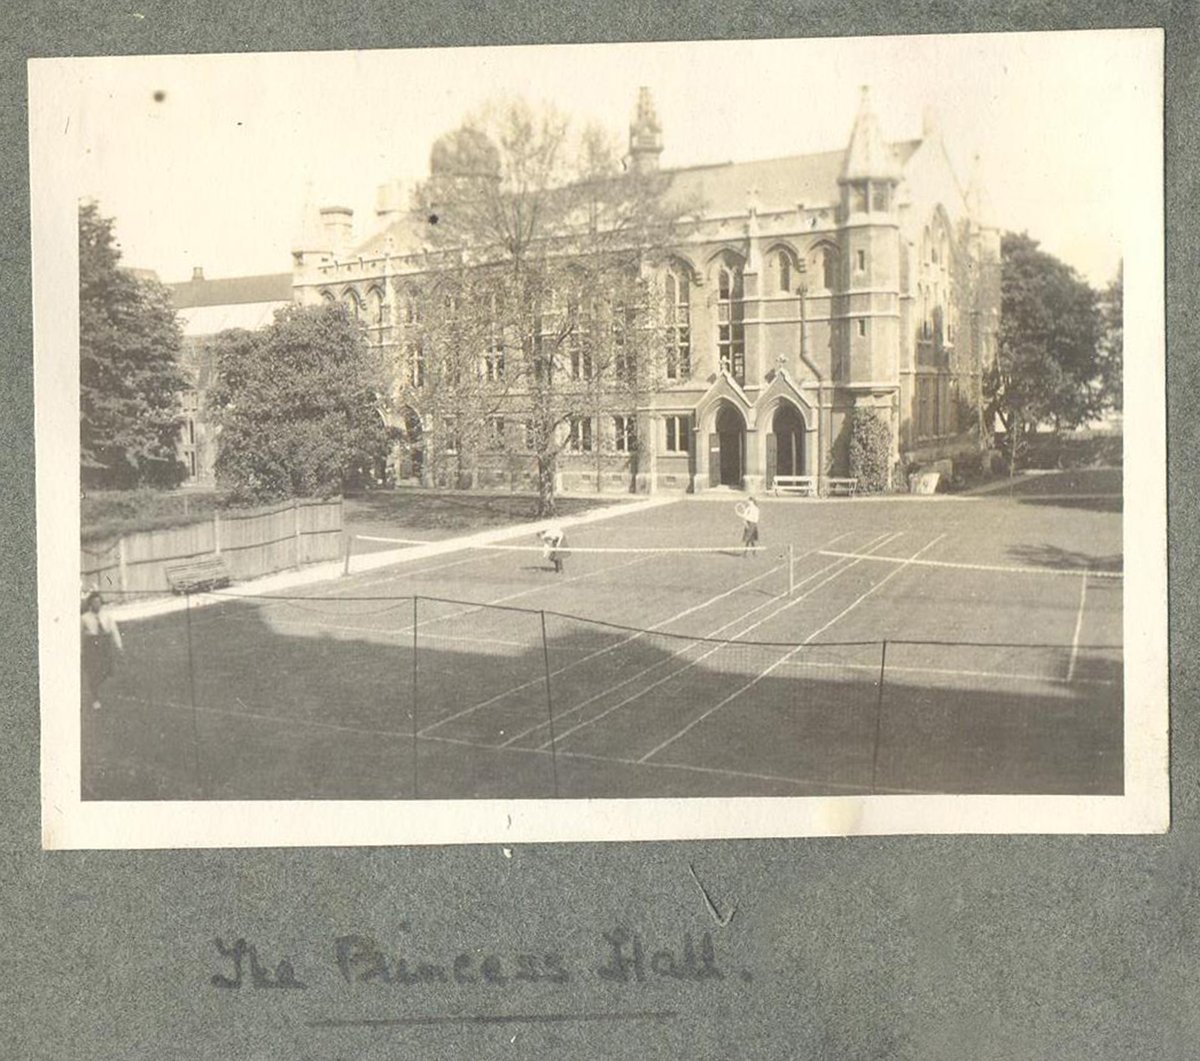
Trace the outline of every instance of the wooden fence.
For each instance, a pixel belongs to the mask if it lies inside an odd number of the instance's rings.
[[[338,558],[342,553],[342,500],[299,500],[252,510],[220,512],[185,525],[128,533],[108,542],[84,542],[81,547],[81,584],[123,594],[171,592],[165,570],[173,564],[217,554],[224,559],[234,580],[244,580],[309,563]]]

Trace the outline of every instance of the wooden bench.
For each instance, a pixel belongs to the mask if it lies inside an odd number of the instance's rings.
[[[814,476],[783,475],[776,475],[773,479],[772,486],[773,492],[777,495],[783,493],[791,493],[803,496],[816,496],[816,481]]]
[[[165,574],[174,593],[201,592],[227,586],[230,581],[230,572],[224,559],[220,555],[214,554],[169,565],[165,569]]]
[[[839,478],[827,477],[824,481],[826,494],[832,496],[843,496],[854,497],[857,490],[857,478]]]

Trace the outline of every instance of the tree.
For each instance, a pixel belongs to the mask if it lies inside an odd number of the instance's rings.
[[[382,414],[387,384],[379,353],[367,345],[362,329],[344,306],[288,307],[278,310],[272,324],[257,332],[227,330],[216,338],[217,382],[211,397],[218,431],[217,481],[239,499],[261,501],[290,497],[331,496],[366,479],[386,460],[390,439]]]
[[[96,204],[88,201],[79,207],[80,351],[80,419],[81,479],[84,487],[127,488],[143,485],[176,486],[187,474],[176,454],[183,418],[179,397],[189,383],[178,362],[183,337],[167,289],[155,280],[141,277],[121,266],[113,219],[102,217]]]
[[[1118,268],[1117,274],[1101,295],[1100,306],[1102,333],[1100,344],[1099,386],[1101,399],[1105,407],[1119,413],[1123,408],[1123,262]]]
[[[615,145],[603,131],[591,127],[573,139],[567,119],[552,109],[536,111],[520,101],[495,108],[438,141],[432,152],[430,179],[415,192],[414,207],[429,223],[431,287],[461,285],[463,269],[469,271],[473,298],[458,300],[454,313],[461,333],[472,340],[465,356],[475,358],[498,342],[506,355],[503,396],[495,386],[472,394],[512,410],[524,424],[519,439],[507,435],[508,443],[532,451],[537,473],[540,515],[553,512],[558,456],[568,448],[601,454],[586,426],[605,413],[632,414],[666,347],[655,319],[661,314],[647,263],[668,240],[687,203],[668,204],[669,175],[622,167]],[[451,418],[456,425],[486,423],[477,400]],[[425,351],[429,359],[458,356],[443,345]],[[430,296],[430,313],[444,312],[436,296]],[[412,401],[429,403],[429,397],[414,393]]]
[[[1041,249],[1027,234],[1007,234],[1002,238],[1001,313],[996,359],[985,374],[985,396],[990,416],[998,417],[1005,429],[1011,449],[1011,463],[1015,466],[1026,437],[1043,424],[1052,424],[1055,430],[1075,427],[1098,414],[1104,405],[1098,378],[1100,367],[1100,320],[1096,293],[1071,267]]]

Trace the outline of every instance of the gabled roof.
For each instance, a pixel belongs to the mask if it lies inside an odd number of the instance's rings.
[[[840,150],[738,163],[729,162],[664,171],[673,175],[669,194],[682,202],[697,202],[706,216],[719,216],[745,213],[752,199],[761,211],[776,209],[793,209],[800,203],[811,206],[837,203],[839,197],[838,180],[848,153]],[[888,144],[896,168],[902,168],[923,142],[919,139]]]
[[[171,292],[174,305],[177,310],[201,307],[222,306],[252,303],[288,302],[292,300],[292,273],[283,273],[213,279],[200,279],[167,285]]]
[[[847,149],[737,163],[729,162],[663,170],[671,179],[667,194],[669,198],[688,207],[695,205],[703,215],[711,217],[745,214],[752,200],[760,211],[835,204],[839,199],[839,179],[847,158]],[[388,253],[400,256],[419,253],[427,248],[426,219],[406,212],[356,246],[346,257],[378,258]],[[924,141],[917,139],[884,145],[894,169],[900,172]]]

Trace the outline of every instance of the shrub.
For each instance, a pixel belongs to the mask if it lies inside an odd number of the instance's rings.
[[[891,431],[885,420],[871,409],[854,409],[850,419],[849,464],[849,475],[857,479],[859,491],[876,493],[887,490],[890,486],[889,472],[892,458],[892,444]]]

